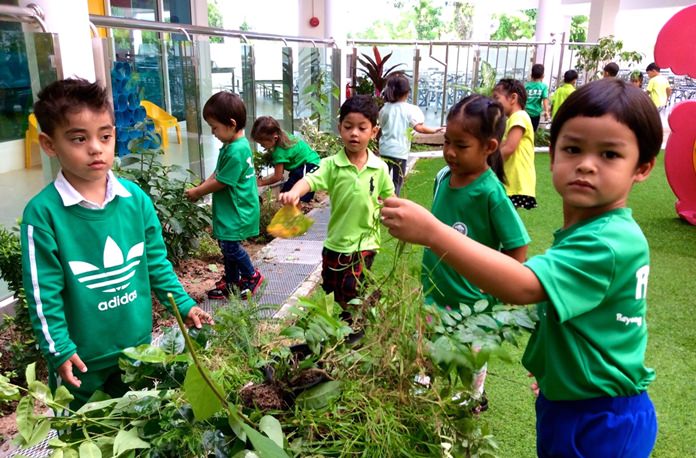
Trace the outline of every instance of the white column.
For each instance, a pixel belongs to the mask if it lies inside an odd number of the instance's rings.
[[[19,0],[19,5],[24,7],[33,2],[43,10],[48,31],[58,35],[60,58],[55,62],[64,78],[76,76],[95,82],[95,75],[91,36],[89,25],[89,16],[88,3],[83,0]],[[39,30],[30,25],[25,25],[25,30],[34,31]]]
[[[588,42],[596,42],[599,38],[614,34],[616,18],[620,5],[620,0],[592,0],[591,4],[588,31]]]
[[[321,38],[325,38],[329,36],[326,34],[328,22],[326,12],[325,0],[297,0],[298,10],[298,35],[303,36]],[[310,20],[313,16],[319,19],[319,25],[315,27],[310,24]]]
[[[561,0],[539,0],[538,5],[535,36],[535,41],[546,42],[551,41],[553,33],[555,35],[563,31],[564,23],[561,13]]]

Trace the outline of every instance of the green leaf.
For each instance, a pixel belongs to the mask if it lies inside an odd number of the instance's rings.
[[[479,313],[483,312],[488,308],[489,304],[487,300],[483,299],[476,301],[473,306],[474,310],[475,313]]]
[[[116,436],[113,446],[113,456],[115,457],[129,450],[142,449],[146,449],[150,448],[150,444],[142,440],[138,435],[137,428],[133,428],[129,430],[120,430]]]
[[[36,423],[33,415],[34,405],[33,398],[29,397],[24,397],[19,401],[16,413],[16,417],[17,427],[21,437],[24,441],[24,443],[28,442],[32,435]]]
[[[147,344],[143,344],[136,347],[130,347],[123,350],[123,354],[132,359],[150,363],[164,363],[168,361],[169,357],[165,351],[158,347]]]
[[[62,408],[67,408],[69,404],[74,398],[74,397],[64,385],[61,385],[55,390],[53,402],[60,405]]]
[[[281,448],[272,440],[265,436],[264,436],[250,426],[244,423],[243,428],[254,448],[260,458],[289,458],[282,448]]]
[[[247,437],[246,433],[244,429],[245,424],[243,420],[239,416],[235,414],[230,414],[228,417],[228,423],[238,439],[246,444]]]
[[[341,393],[341,381],[327,381],[309,389],[301,393],[296,399],[296,404],[302,408],[306,409],[315,410],[326,407],[333,401],[339,397]]]
[[[79,447],[79,458],[101,458],[102,454],[100,449],[95,443],[91,441],[87,441],[82,443]]]
[[[46,404],[52,401],[53,397],[50,390],[48,386],[41,382],[35,380],[30,382],[28,386],[29,390],[35,398]]]
[[[287,337],[291,339],[304,340],[304,331],[302,328],[295,326],[291,326],[284,329],[280,332],[280,335]]]
[[[264,433],[280,447],[282,448],[284,445],[284,436],[280,422],[277,419],[270,415],[266,415],[262,417],[259,423],[259,430]]]
[[[35,381],[36,380],[36,376],[35,363],[30,363],[26,368],[25,373],[25,377],[27,384],[28,385]]]
[[[206,382],[196,366],[192,365],[188,368],[184,382],[184,391],[187,399],[191,405],[196,420],[205,420],[217,412],[222,406],[220,401],[211,388]]]
[[[25,445],[25,447],[32,447],[45,440],[51,428],[51,421],[49,418],[45,418],[41,417],[36,423],[32,432],[31,436]]]
[[[19,388],[10,382],[8,378],[0,374],[0,400],[14,400],[19,399],[20,393]]]

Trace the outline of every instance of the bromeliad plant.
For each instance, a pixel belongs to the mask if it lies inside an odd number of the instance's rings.
[[[403,65],[402,63],[386,68],[386,62],[392,57],[393,51],[382,57],[376,45],[372,47],[374,59],[363,52],[361,55],[363,57],[358,57],[358,61],[365,67],[358,69],[369,78],[373,85],[374,89],[374,95],[378,97],[380,96],[385,87],[387,78],[394,72],[394,70]]]

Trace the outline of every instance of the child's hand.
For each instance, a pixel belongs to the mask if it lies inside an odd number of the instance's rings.
[[[530,384],[530,388],[536,397],[540,396],[539,395],[539,389],[537,381],[534,379],[534,381]],[[528,377],[534,378],[534,376],[532,373],[527,373]]]
[[[186,319],[185,324],[189,327],[195,326],[197,328],[201,328],[203,323],[214,324],[212,317],[198,306],[193,306],[189,312]]]
[[[81,380],[76,377],[73,373],[73,367],[83,373],[87,372],[87,368],[77,353],[74,353],[71,357],[58,367],[57,371],[62,380],[76,387],[81,387]]]
[[[193,202],[198,200],[201,197],[198,193],[198,187],[194,187],[184,191],[184,195],[188,200]]]
[[[299,202],[300,197],[297,192],[291,190],[284,193],[280,193],[278,197],[278,201],[285,205],[297,206]]]
[[[432,235],[433,229],[439,222],[430,212],[421,206],[409,200],[394,197],[390,197],[384,201],[384,205],[381,211],[381,219],[383,224],[388,228],[391,235],[405,241],[422,245],[429,246],[429,239]]]

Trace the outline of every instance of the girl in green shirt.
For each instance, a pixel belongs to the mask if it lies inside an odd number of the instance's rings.
[[[274,165],[274,171],[272,175],[257,180],[258,186],[267,186],[281,181],[285,170],[290,172],[289,177],[281,188],[281,192],[286,192],[292,189],[293,185],[301,179],[308,173],[315,171],[319,166],[320,156],[303,140],[288,134],[282,130],[277,120],[269,116],[261,116],[255,121],[251,131],[251,138],[272,154],[272,161]],[[315,194],[310,192],[301,197],[301,202],[310,202]]]

